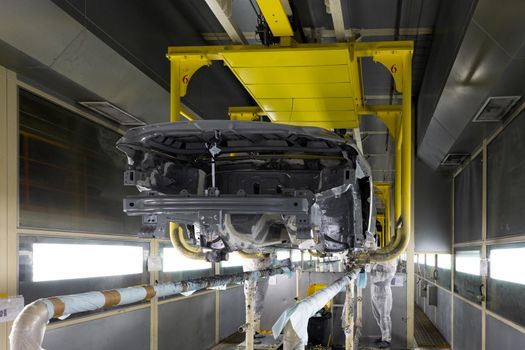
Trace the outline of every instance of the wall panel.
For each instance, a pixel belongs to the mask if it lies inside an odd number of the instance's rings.
[[[486,350],[510,350],[523,349],[525,346],[525,334],[515,329],[492,317],[487,315],[487,335]]]
[[[454,350],[477,350],[481,349],[481,310],[476,308],[457,297],[454,297],[454,318],[453,322],[454,332]]]
[[[207,293],[187,298],[185,298],[167,303],[159,304],[158,309],[158,350],[194,350],[207,349],[214,345],[215,339],[215,293]]]
[[[140,350],[149,349],[150,343],[150,308],[146,308],[138,310],[124,313],[85,322],[66,327],[49,330],[46,332],[43,344],[43,348],[53,350],[113,350],[117,349],[136,350]]]
[[[245,299],[243,286],[231,288],[220,292],[219,320],[220,320],[219,332],[221,340],[236,332],[239,326],[245,323]]]

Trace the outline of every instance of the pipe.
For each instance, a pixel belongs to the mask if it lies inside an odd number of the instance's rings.
[[[241,258],[242,257],[244,259],[258,259],[265,258],[265,254],[261,252],[249,252],[241,250],[238,250],[237,252]]]
[[[395,259],[401,255],[407,248],[412,234],[413,193],[412,188],[413,158],[413,147],[412,116],[411,108],[412,100],[412,68],[411,63],[412,57],[412,53],[407,53],[404,58],[403,67],[403,87],[402,118],[400,122],[399,135],[396,142],[395,215],[398,222],[402,224],[400,228],[396,226],[396,235],[394,241],[391,241],[386,247],[370,253],[369,255],[361,255],[358,259],[361,263],[372,262],[382,262]]]
[[[184,236],[183,230],[181,226],[174,222],[170,222],[169,227],[170,239],[173,247],[186,257],[191,259],[200,260],[205,259],[205,254],[201,248],[194,247],[188,244]]]
[[[155,297],[163,297],[234,283],[240,283],[246,281],[254,281],[274,275],[287,273],[291,271],[291,264],[264,270],[200,278],[177,282],[173,282],[151,285],[138,286],[102,291],[98,291],[40,299],[26,306],[14,321],[10,336],[10,350],[41,350],[42,341],[45,333],[47,322],[51,319],[87,311],[91,311],[113,306],[121,306],[143,301],[148,301]]]
[[[246,319],[245,340],[245,350],[254,350],[255,323],[256,294],[257,281],[250,280],[245,283],[244,287],[245,299],[245,315]]]
[[[354,284],[352,280],[346,287],[346,291],[344,307],[344,322],[343,327],[345,335],[345,350],[354,350],[354,307],[353,303],[354,291]]]
[[[37,300],[24,308],[22,312],[15,320],[12,326],[10,337],[10,348],[13,350],[43,350],[41,346],[44,336],[48,319],[48,309],[45,303],[39,300]]]
[[[308,320],[345,287],[350,284],[355,277],[355,271],[339,279],[329,286],[302,300],[293,306],[284,311],[272,327],[272,332],[275,339],[278,337],[288,323],[291,325],[297,336],[302,341],[303,345],[308,343],[308,337],[307,330]],[[289,347],[289,344],[285,344],[284,348]]]

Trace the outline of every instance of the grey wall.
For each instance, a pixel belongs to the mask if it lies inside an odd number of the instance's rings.
[[[486,323],[487,328],[486,339],[486,350],[511,350],[523,348],[525,343],[525,333],[520,332],[498,320],[490,316],[487,316]]]
[[[481,310],[478,309],[463,301],[459,297],[454,297],[454,318],[453,322],[454,330],[454,350],[477,350],[481,349]]]
[[[194,350],[207,349],[214,345],[215,341],[215,292],[207,292],[193,297],[159,305],[158,310],[158,346],[159,350]]]
[[[239,326],[245,323],[245,304],[244,289],[242,285],[241,285],[220,292],[219,317],[220,323],[219,328],[220,340],[224,339],[237,331],[238,327]]]
[[[61,350],[112,350],[116,349],[139,350],[149,349],[150,345],[150,308],[146,308],[138,310],[102,318],[66,327],[50,330],[46,332],[43,344],[44,349]]]
[[[452,179],[450,174],[435,171],[418,158],[415,162],[415,194],[414,217],[415,252],[435,252],[450,253],[451,243],[451,221],[452,211],[451,207],[452,185]]]
[[[283,311],[294,304],[295,293],[296,289],[296,283],[295,272],[291,276],[283,275],[276,276],[276,284],[270,284],[267,293],[264,303],[264,307],[261,319],[261,329],[266,330],[270,330],[274,323],[279,317]]]

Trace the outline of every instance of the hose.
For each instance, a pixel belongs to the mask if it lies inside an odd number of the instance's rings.
[[[169,227],[170,239],[173,247],[186,257],[191,259],[200,260],[205,259],[205,255],[201,248],[192,246],[187,242],[184,236],[184,232],[181,226],[174,222],[170,222]]]

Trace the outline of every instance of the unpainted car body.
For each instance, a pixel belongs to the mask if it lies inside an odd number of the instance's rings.
[[[363,247],[375,223],[371,172],[368,164],[351,141],[327,130],[313,127],[299,127],[272,123],[210,120],[204,121],[168,123],[152,125],[131,129],[118,142],[116,146],[128,156],[128,169],[125,174],[125,184],[135,186],[140,190],[140,195],[127,197],[124,201],[124,211],[129,215],[143,215],[143,234],[159,236],[165,234],[168,222],[173,221],[186,227],[186,236],[191,242],[209,250],[208,259],[215,261],[224,260],[229,252],[240,250],[270,251],[280,247],[313,249],[323,253],[339,252]]]

